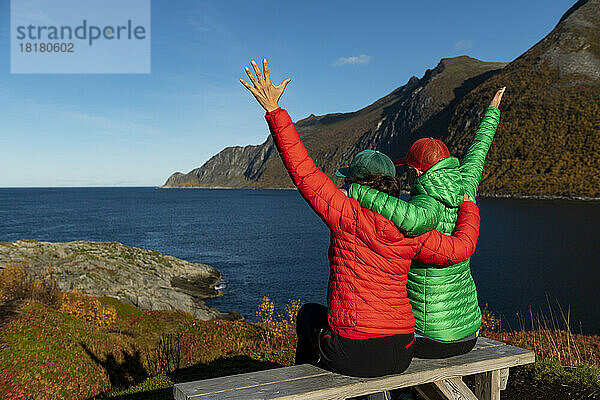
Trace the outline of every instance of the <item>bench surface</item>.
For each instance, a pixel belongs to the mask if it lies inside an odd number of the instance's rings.
[[[243,399],[339,399],[418,385],[513,367],[535,362],[534,352],[485,338],[479,337],[474,349],[466,354],[449,358],[429,360],[414,358],[408,369],[401,374],[372,378],[359,378],[336,374],[308,364],[267,370],[179,384],[174,385],[174,396],[176,400]]]

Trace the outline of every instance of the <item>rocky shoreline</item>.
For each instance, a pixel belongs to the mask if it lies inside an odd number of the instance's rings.
[[[20,264],[36,278],[49,277],[55,278],[60,289],[64,291],[76,290],[91,296],[109,296],[138,307],[144,310],[181,310],[189,312],[197,318],[204,320],[219,319],[242,320],[241,314],[235,312],[223,313],[213,307],[207,306],[203,300],[221,296],[222,292],[215,288],[222,278],[221,272],[206,264],[189,262],[151,250],[126,246],[117,242],[74,241],[62,243],[44,242],[33,240],[20,240],[15,242],[0,243],[0,269],[11,264]]]

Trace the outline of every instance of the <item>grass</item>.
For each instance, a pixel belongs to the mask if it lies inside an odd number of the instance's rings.
[[[194,319],[190,314],[177,311],[142,311],[114,299],[104,298],[100,300],[103,305],[114,307],[117,319],[109,326],[99,326],[93,322],[81,319],[34,300],[27,300],[22,303],[19,316],[6,324],[0,332],[0,341],[5,344],[0,352],[0,399],[27,399],[34,393],[38,399],[87,399],[103,393],[100,397],[113,398],[126,393],[169,388],[176,382],[199,379],[292,364],[294,353],[294,331],[284,329],[277,335],[265,335],[262,325],[225,321],[206,322]]]
[[[73,295],[78,301],[70,304],[81,308],[80,312],[74,312],[51,296],[34,295],[26,290],[18,292],[20,299],[8,298],[6,282],[0,273],[1,296],[4,305],[15,304],[16,309],[0,323],[0,398],[10,400],[35,398],[40,399],[172,399],[172,384],[290,365],[293,364],[296,340],[294,326],[298,302],[291,302],[284,315],[275,316],[273,303],[266,297],[258,307],[258,315],[262,322],[201,321],[182,311],[144,311],[109,297],[94,299],[78,294]],[[536,351],[537,361],[530,369],[532,379],[548,382],[571,383],[600,388],[600,336],[583,336],[552,326],[551,320],[532,316],[532,329],[515,332],[501,332],[497,319],[485,308],[484,336]],[[52,285],[32,285],[30,289],[43,287],[52,289]]]
[[[555,311],[548,301],[548,310],[545,314],[541,312],[534,313],[531,309],[527,321],[521,320],[521,330],[504,332],[500,328],[500,324],[494,315],[487,310],[487,306],[483,309],[484,321],[481,335],[516,346],[532,350],[536,353],[536,362],[526,368],[533,379],[553,383],[575,384],[600,388],[600,335],[586,335],[573,333],[570,327],[570,312],[564,312],[558,303]]]
[[[95,299],[79,294],[62,294],[61,299],[69,299],[74,295],[77,301],[41,301],[30,291],[19,289],[17,298],[9,295],[12,291],[7,282],[5,270],[0,276],[1,299],[5,304],[18,302],[17,311],[0,325],[0,398],[9,400],[26,399],[78,399],[130,397],[143,392],[142,398],[172,398],[172,387],[174,383],[289,365],[293,363],[295,344],[295,331],[292,323],[276,321],[271,314],[269,320],[259,324],[225,321],[201,321],[182,311],[144,311],[109,297]]]

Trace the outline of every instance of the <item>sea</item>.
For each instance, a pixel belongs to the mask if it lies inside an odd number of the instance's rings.
[[[277,312],[281,312],[290,299],[325,304],[328,273],[327,251],[330,231],[295,190],[194,189],[161,189],[153,187],[95,187],[91,188],[0,188],[0,242],[28,239],[56,242],[83,240],[120,242],[126,245],[151,249],[186,260],[212,265],[222,273],[224,279],[218,284],[224,295],[205,302],[223,311],[238,311],[249,321],[256,321],[256,310],[265,295],[274,302]],[[481,232],[471,266],[481,306],[485,306],[501,319],[503,329],[529,329],[533,320],[565,327],[565,320],[574,333],[600,334],[600,201],[583,201],[483,198],[478,200],[481,217]]]

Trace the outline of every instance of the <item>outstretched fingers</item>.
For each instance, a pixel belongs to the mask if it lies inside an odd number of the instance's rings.
[[[266,59],[263,59],[263,68],[265,80],[269,85],[271,83],[269,71],[268,65]]]
[[[252,86],[242,79],[240,79],[240,81],[247,89],[253,93],[254,93],[254,89],[255,90],[253,86]]]
[[[260,82],[264,81],[264,78],[257,64],[253,59],[251,62],[258,80]]]
[[[255,87],[259,85],[258,84],[257,80],[252,73],[248,67],[245,67],[245,71],[247,74],[250,80]]]
[[[286,79],[278,86],[274,86],[270,79],[269,70],[266,59],[263,59],[264,74],[263,76],[260,69],[254,60],[250,61],[255,73],[254,75],[248,66],[244,68],[250,80],[251,84],[250,84],[242,79],[240,81],[253,95],[262,107],[268,112],[275,110],[279,107],[278,101],[287,85],[291,80],[290,78]]]
[[[291,78],[286,78],[281,84],[277,86],[277,89],[280,89],[283,93],[283,91],[287,85],[291,80]]]

